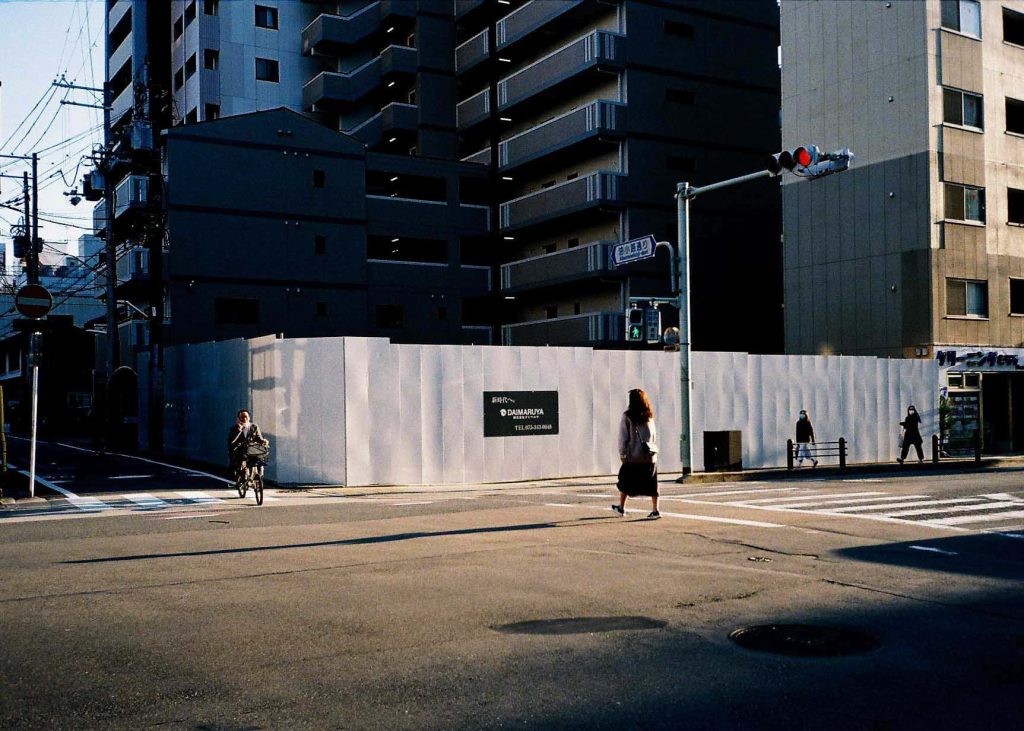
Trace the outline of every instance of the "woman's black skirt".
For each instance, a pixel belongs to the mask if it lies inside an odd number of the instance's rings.
[[[657,469],[656,464],[638,463],[627,463],[622,464],[619,471],[617,484],[619,491],[629,496],[658,496]]]

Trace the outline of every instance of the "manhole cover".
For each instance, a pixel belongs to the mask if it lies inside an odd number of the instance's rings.
[[[831,657],[870,652],[878,648],[880,644],[876,638],[858,631],[833,627],[786,624],[778,624],[740,628],[730,633],[729,638],[742,647],[747,649],[790,656],[809,657]]]
[[[645,630],[658,629],[667,625],[666,621],[639,616],[627,616],[623,617],[588,617],[553,619],[527,621],[491,627],[498,632],[521,634],[552,635],[598,633],[628,630]]]

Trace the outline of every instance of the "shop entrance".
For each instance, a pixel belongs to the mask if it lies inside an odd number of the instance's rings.
[[[1024,452],[1024,373],[985,372],[981,378],[982,408],[982,432],[984,451],[988,453],[1002,454],[1016,452]]]

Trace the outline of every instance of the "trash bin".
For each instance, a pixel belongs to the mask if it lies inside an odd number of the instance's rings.
[[[705,471],[737,471],[742,470],[742,433],[739,429],[732,431],[704,431],[704,465]]]

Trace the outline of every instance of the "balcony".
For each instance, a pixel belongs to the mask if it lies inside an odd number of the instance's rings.
[[[144,175],[129,175],[116,186],[114,193],[115,206],[114,211],[115,220],[122,218],[125,214],[147,208],[148,202],[148,177]]]
[[[608,101],[596,101],[555,118],[499,143],[499,165],[502,170],[508,170],[551,153],[556,150],[566,148],[585,140],[597,137],[622,137],[626,127],[626,105]]]
[[[418,109],[416,105],[395,102],[385,106],[381,111],[359,125],[345,132],[356,138],[368,147],[372,148],[379,144],[389,135],[396,132],[414,133],[418,125]]]
[[[500,209],[500,225],[502,230],[511,230],[544,222],[603,205],[623,205],[626,175],[614,172],[601,171],[556,185],[501,204]]]
[[[386,81],[397,76],[405,75],[410,77],[415,75],[417,66],[417,49],[409,47],[390,45],[381,54],[348,73],[321,72],[303,87],[303,105],[307,110],[326,106],[338,106],[359,101],[377,89]]]
[[[603,31],[596,31],[572,42],[544,58],[524,68],[498,83],[497,93],[499,110],[506,110],[544,91],[570,80],[588,70],[597,68],[615,70],[621,70],[624,62],[625,37],[620,34]]]
[[[575,8],[584,4],[585,0],[532,0],[497,22],[496,30],[497,47],[499,50],[509,46],[521,40],[560,16]]]
[[[101,199],[93,208],[93,220],[94,236],[105,237],[108,223],[107,206],[105,199]]]
[[[620,312],[602,312],[527,322],[502,326],[502,344],[506,346],[514,345],[519,346],[568,345],[587,346],[620,341],[624,339],[624,315]]]
[[[607,276],[615,270],[610,264],[610,251],[616,242],[608,241],[598,241],[586,245],[524,259],[501,266],[501,290],[506,291],[514,291],[555,285],[596,276]]]
[[[485,235],[489,229],[489,210],[488,206],[462,204],[458,206],[456,221],[453,222],[445,210],[449,204],[443,201],[429,201],[417,199],[372,195],[366,195],[366,213],[368,221],[402,221],[420,227],[419,234],[426,236],[446,234],[447,230],[453,226],[464,236]]]
[[[113,127],[127,113],[132,109],[134,101],[134,88],[131,83],[112,101],[110,116],[110,123]]]
[[[108,7],[108,28],[113,29],[117,26],[118,22],[129,12],[132,6],[132,0],[118,0]]]
[[[461,159],[462,162],[465,162],[479,164],[490,164],[490,147],[486,147],[479,151]]]
[[[485,120],[488,116],[490,112],[490,102],[488,90],[486,89],[460,102],[457,106],[457,125],[460,131]]]
[[[416,5],[405,0],[381,0],[370,4],[349,15],[344,16],[321,14],[302,31],[302,50],[304,54],[316,55],[321,54],[334,55],[344,48],[357,44],[379,31],[385,19],[392,16],[407,17],[415,17]]]
[[[455,56],[456,73],[461,73],[483,61],[488,57],[489,35],[489,29],[485,30],[456,47]]]

